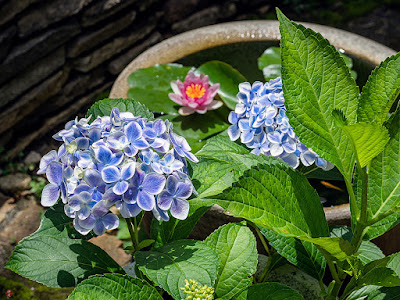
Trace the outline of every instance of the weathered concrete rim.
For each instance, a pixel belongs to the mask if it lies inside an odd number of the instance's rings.
[[[173,62],[198,51],[217,46],[239,42],[254,41],[280,41],[279,25],[279,21],[237,21],[208,26],[186,32],[167,39],[156,45],[148,49],[136,58],[123,70],[114,83],[110,94],[110,98],[126,98],[129,87],[128,84],[128,76],[135,70],[152,66],[156,64],[164,64]],[[343,49],[348,53],[356,56],[372,64],[377,65],[383,60],[389,56],[396,54],[394,50],[380,44],[371,40],[346,31],[326,26],[309,23],[301,23],[306,27],[310,28],[320,33],[332,43],[335,47]]]

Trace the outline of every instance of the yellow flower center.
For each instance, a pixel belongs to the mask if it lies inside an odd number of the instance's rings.
[[[198,98],[202,97],[205,93],[205,90],[203,86],[199,84],[192,84],[186,88],[186,93],[188,97],[194,98]]]

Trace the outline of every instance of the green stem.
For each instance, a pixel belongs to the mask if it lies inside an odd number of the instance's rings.
[[[321,293],[326,293],[326,289],[322,280],[321,278],[319,281],[319,283],[321,291]]]
[[[268,260],[265,268],[263,272],[258,281],[258,283],[261,283],[265,281],[269,274],[270,269],[272,261],[272,256],[268,256]]]
[[[360,216],[360,212],[357,204],[355,195],[351,181],[345,177],[344,178],[347,190],[349,194],[349,200],[351,208],[354,212],[356,219],[359,220]]]
[[[139,246],[139,235],[138,237],[139,231],[136,217],[132,218],[134,219],[134,234],[136,243],[135,245],[135,249],[138,244]]]
[[[257,226],[252,224],[252,226],[255,230],[257,232],[258,236],[260,239],[262,244],[266,251],[269,258],[272,258],[271,253],[267,244],[264,237]]]
[[[357,166],[358,172],[361,177],[362,183],[361,206],[361,212],[360,217],[357,221],[356,227],[352,238],[351,243],[355,248],[356,252],[360,246],[367,227],[368,216],[367,209],[368,202],[367,200],[368,176],[367,178],[366,168],[361,168],[357,163]]]
[[[135,232],[132,226],[132,224],[129,218],[125,218],[125,220],[127,224],[128,229],[130,234],[130,239],[131,237],[132,244],[136,250],[136,248],[137,244],[136,246],[134,235],[135,237]]]

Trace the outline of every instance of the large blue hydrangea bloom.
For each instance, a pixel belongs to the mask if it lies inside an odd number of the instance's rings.
[[[288,117],[286,115],[285,101],[283,95],[281,78],[279,77],[264,84],[258,81],[252,84],[246,82],[239,84],[239,92],[237,96],[238,103],[234,111],[230,112],[228,119],[232,125],[228,128],[228,134],[231,140],[234,141],[240,138],[240,141],[253,151],[250,152],[257,155],[262,154],[281,158],[294,168],[298,167],[301,161],[303,165],[308,166],[314,164],[324,170],[328,170],[333,169],[334,165],[320,157],[311,149],[302,144],[290,125]]]
[[[90,123],[90,118],[76,119],[67,123],[64,129],[52,137],[63,142],[58,151],[52,150],[41,159],[38,174],[46,174],[50,183],[43,190],[41,204],[47,207],[53,206],[61,196],[66,216],[73,218],[73,225],[78,232],[85,235],[92,231],[99,236],[109,229],[116,229],[119,225],[118,217],[109,210],[114,204],[124,218],[135,217],[142,211],[152,211],[156,218],[169,221],[168,210],[176,219],[184,219],[188,216],[189,206],[188,199],[195,190],[188,175],[186,158],[194,162],[198,161],[185,139],[172,132],[172,124],[161,120],[151,121],[135,116],[128,112],[121,113],[114,107],[110,116],[99,117]]]

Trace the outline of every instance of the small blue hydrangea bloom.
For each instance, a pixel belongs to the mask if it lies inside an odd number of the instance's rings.
[[[186,140],[172,131],[172,124],[168,121],[159,120],[151,121],[135,116],[128,112],[121,112],[114,107],[110,116],[99,117],[90,123],[90,118],[75,119],[67,123],[63,129],[52,137],[63,142],[58,151],[52,150],[41,159],[38,174],[46,174],[49,182],[43,190],[41,201],[43,206],[49,207],[55,204],[61,196],[63,202],[65,214],[72,219],[75,230],[85,235],[92,231],[98,235],[118,227],[119,218],[109,210],[115,206],[124,218],[134,217],[143,211],[152,211],[155,217],[160,220],[169,221],[169,213],[176,218],[183,219],[187,218],[189,205],[187,199],[195,192],[186,167],[186,159],[197,162],[197,158],[191,153],[191,149]],[[165,201],[159,201],[161,195]],[[176,181],[174,186],[170,180]],[[169,185],[165,186],[168,178]]]
[[[264,84],[258,81],[252,84],[246,82],[239,84],[239,92],[237,95],[238,102],[234,111],[229,113],[228,120],[231,125],[228,129],[227,132],[232,142],[238,139],[257,155],[262,154],[281,158],[293,168],[297,168],[301,161],[306,167],[314,164],[324,170],[328,170],[333,169],[334,165],[320,157],[313,151],[300,142],[289,123],[284,102],[281,78],[276,78]]]

